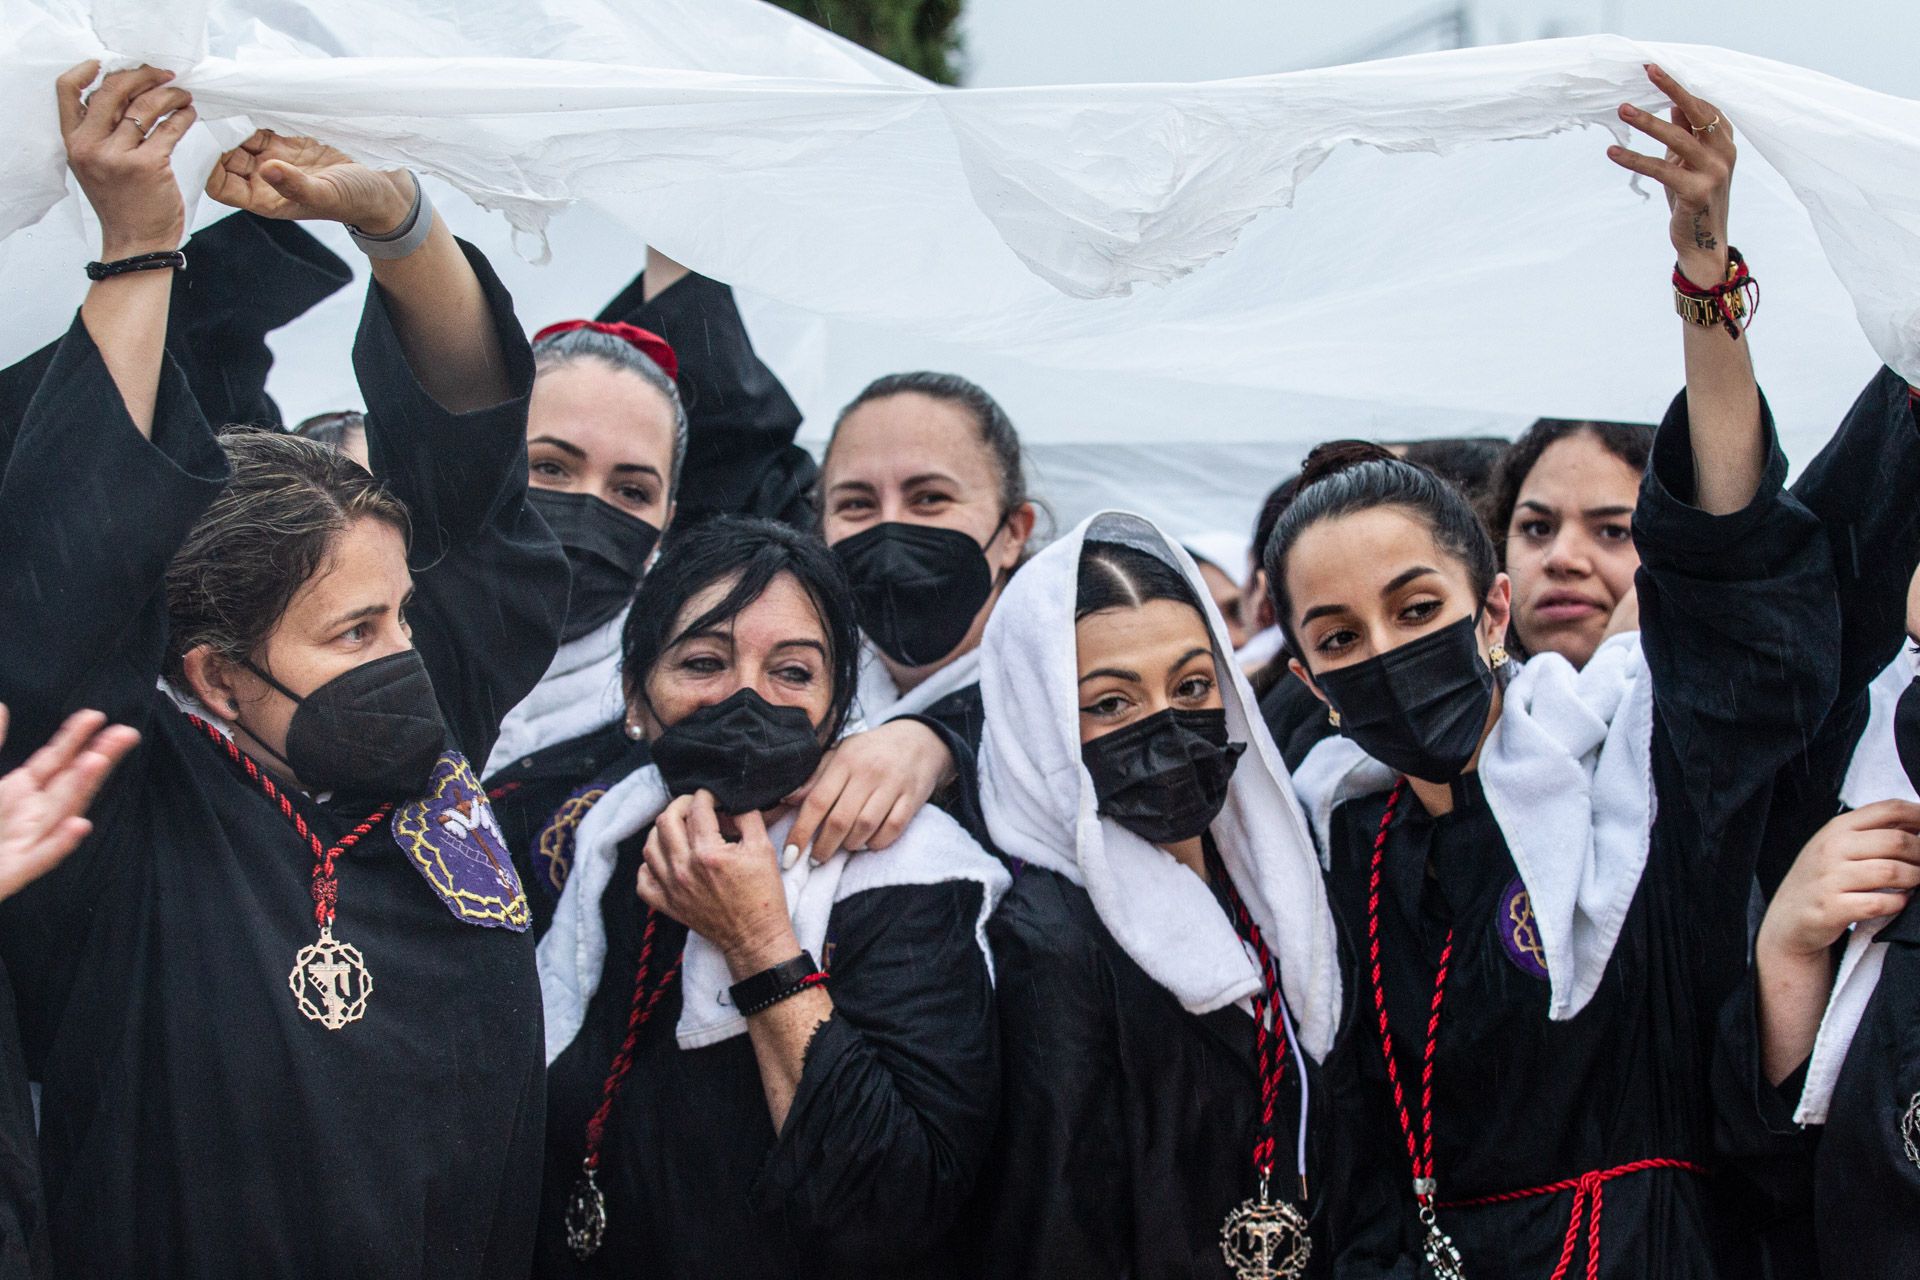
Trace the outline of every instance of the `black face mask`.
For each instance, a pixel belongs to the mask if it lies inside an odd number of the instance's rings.
[[[572,586],[562,640],[571,642],[607,623],[630,603],[637,590],[648,558],[660,538],[660,530],[646,521],[625,513],[593,495],[529,488],[528,500],[546,521],[565,552],[572,574]]]
[[[407,650],[352,668],[301,697],[250,663],[246,668],[297,705],[287,731],[286,754],[278,757],[308,789],[385,798],[411,797],[422,790],[446,745],[447,732],[426,666],[416,650]]]
[[[1910,782],[1920,791],[1920,678],[1916,678],[1902,693],[1896,702],[1893,715],[1893,732],[1897,753]]]
[[[1339,719],[1339,731],[1375,759],[1409,777],[1445,784],[1459,777],[1477,750],[1491,705],[1495,677],[1476,644],[1477,613],[1368,660],[1314,677]]]
[[[667,728],[651,744],[651,756],[671,794],[678,797],[704,788],[713,794],[719,811],[732,815],[769,808],[807,782],[825,752],[804,709],[772,705],[745,687],[721,702],[698,709]]]
[[[1167,844],[1193,838],[1207,830],[1224,805],[1233,771],[1247,745],[1228,743],[1225,710],[1165,710],[1084,743],[1081,756],[1094,782],[1098,811],[1153,844]]]
[[[944,659],[962,642],[993,590],[994,580],[982,546],[961,530],[900,521],[874,525],[831,546],[849,578],[862,631],[886,655],[906,667],[924,667]]]

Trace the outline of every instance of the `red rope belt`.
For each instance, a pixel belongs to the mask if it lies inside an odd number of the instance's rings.
[[[1604,1183],[1619,1177],[1654,1170],[1676,1170],[1705,1175],[1705,1167],[1692,1161],[1670,1158],[1649,1158],[1634,1161],[1608,1169],[1589,1171],[1576,1177],[1536,1187],[1441,1203],[1440,1207],[1449,1209],[1482,1207],[1568,1191],[1575,1192],[1571,1214],[1558,1263],[1550,1280],[1566,1280],[1584,1220],[1587,1243],[1586,1280],[1596,1280],[1599,1270]]]

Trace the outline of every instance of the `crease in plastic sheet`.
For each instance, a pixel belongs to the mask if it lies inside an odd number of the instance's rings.
[[[1790,447],[1804,457],[1880,359],[1920,377],[1920,104],[1748,54],[1603,36],[1481,48],[1222,82],[966,90],[935,86],[758,0],[463,0],[0,0],[0,107],[15,127],[0,163],[0,270],[13,314],[0,332],[0,359],[13,359],[60,332],[85,286],[76,268],[95,248],[60,151],[50,81],[82,57],[163,61],[194,94],[203,121],[177,167],[193,191],[217,150],[256,126],[316,134],[371,163],[411,165],[505,217],[518,249],[578,283],[574,312],[593,310],[649,244],[736,287],[759,312],[825,326],[784,344],[772,323],[766,351],[815,416],[854,391],[863,341],[913,363],[1007,370],[1029,440],[1269,440],[1295,450],[1329,434],[1326,402],[1406,411],[1406,436],[1484,415],[1655,417],[1681,381],[1679,345],[1666,288],[1665,209],[1604,157],[1622,100],[1662,108],[1641,67],[1656,59],[1721,108],[1740,140],[1732,232],[1766,288],[1755,353]],[[463,232],[480,222],[453,201],[442,212]],[[524,264],[502,263],[517,294]],[[198,223],[225,211],[200,201]]]

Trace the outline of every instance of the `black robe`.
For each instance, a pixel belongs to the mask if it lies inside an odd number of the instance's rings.
[[[1661,428],[1635,519],[1644,653],[1654,682],[1652,773],[1657,805],[1648,860],[1597,993],[1574,1019],[1548,1020],[1548,981],[1526,963],[1531,939],[1514,921],[1517,868],[1474,775],[1455,785],[1455,810],[1435,819],[1407,792],[1388,836],[1379,915],[1385,997],[1413,1124],[1437,955],[1449,926],[1457,935],[1438,1039],[1433,1098],[1435,1175],[1442,1204],[1525,1190],[1651,1158],[1714,1163],[1709,1081],[1715,1014],[1744,971],[1749,892],[1777,773],[1831,706],[1840,667],[1838,622],[1828,549],[1819,521],[1782,489],[1786,462],[1772,442],[1760,490],[1744,511],[1716,518],[1692,507],[1692,464],[1683,396]],[[1362,1177],[1342,1190],[1343,1275],[1413,1275],[1421,1244],[1406,1146],[1392,1103],[1373,1019],[1370,975],[1364,965],[1349,979],[1354,1018],[1337,1057],[1352,1083],[1342,1136]],[[1747,1274],[1751,1258],[1724,1185],[1683,1170],[1649,1169],[1605,1182],[1600,1277],[1704,1278]],[[1544,1280],[1556,1269],[1573,1214],[1572,1190],[1438,1213],[1475,1280]],[[1366,956],[1370,856],[1388,797],[1377,794],[1340,805],[1331,828],[1330,892],[1350,953]],[[1569,1274],[1588,1274],[1584,1214]]]
[[[955,819],[982,848],[1005,860],[991,840],[980,798],[978,759],[984,724],[984,710],[980,686],[976,681],[951,692],[927,706],[923,711],[898,717],[925,725],[943,741],[954,761],[955,777],[932,796],[932,802]]]
[[[237,212],[197,232],[184,247],[189,267],[173,275],[166,346],[209,423],[220,425],[239,422],[281,425],[281,415],[265,388],[273,357],[266,335],[298,318],[352,281],[352,270],[298,223]],[[56,341],[0,372],[0,454],[5,453],[60,344]]]
[[[1260,1100],[1254,1021],[1235,1005],[1204,1015],[1191,1014],[1132,960],[1107,931],[1085,890],[1049,870],[1024,865],[990,922],[1004,1063],[1002,1116],[981,1194],[982,1217],[974,1276],[1027,1280],[1057,1277],[1135,1277],[1141,1280],[1230,1277],[1220,1241],[1225,1217],[1258,1189],[1252,1162]],[[1272,1195],[1297,1204],[1298,1066],[1290,1054],[1280,1088]],[[1327,1136],[1314,1118],[1324,1113],[1312,1067],[1313,1115],[1309,1117],[1309,1191],[1321,1198]],[[1310,1275],[1331,1275],[1332,1255],[1320,1215],[1315,1213]]]
[[[684,527],[721,513],[770,517],[809,531],[818,527],[811,494],[819,470],[810,453],[793,442],[802,421],[800,411],[776,376],[754,350],[730,287],[691,271],[649,302],[644,300],[644,273],[634,279],[597,317],[602,322],[625,322],[657,332],[673,346],[680,364],[677,382],[689,419],[689,443],[679,490],[676,524]]]
[[[683,993],[676,979],[642,1030],[632,1068],[609,1116],[598,1180],[607,1202],[607,1232],[599,1253],[583,1265],[567,1249],[562,1215],[581,1172],[585,1128],[626,1028],[640,946],[643,912],[634,890],[644,836],[627,839],[601,904],[609,944],[603,976],[577,1036],[549,1069],[546,1172],[534,1275],[629,1277],[966,1277],[956,1222],[973,1185],[994,1125],[999,1068],[991,982],[975,933],[982,888],[971,880],[868,890],[835,904],[820,962],[830,971],[834,1016],[814,1034],[785,1127],[774,1134],[753,1049],[746,1033],[699,1050],[680,1050],[674,1035]],[[655,977],[682,951],[687,930],[662,916],[655,939]]]
[[[1274,739],[1289,770],[1297,770],[1313,748],[1336,732],[1329,719],[1328,709],[1299,678],[1288,671],[1260,698],[1259,705],[1262,717]],[[1283,654],[1274,661],[1284,664],[1287,659]]]
[[[1775,1275],[1829,1279],[1907,1276],[1920,1264],[1920,1171],[1904,1147],[1902,1121],[1920,1086],[1920,914],[1910,906],[1873,943],[1886,948],[1885,968],[1837,1080],[1827,1125],[1803,1130],[1792,1121],[1804,1081],[1805,1064],[1776,1089],[1762,1075],[1753,975],[1749,974],[1723,1015],[1714,1077],[1721,1154],[1768,1246]],[[1772,840],[1760,867],[1761,889],[1770,897],[1807,840],[1840,809],[1839,791],[1868,716],[1866,686],[1903,643],[1906,588],[1920,554],[1920,506],[1895,478],[1920,476],[1920,424],[1905,381],[1885,368],[1863,389],[1833,442],[1794,485],[1794,493],[1828,525],[1846,640],[1836,707],[1804,755],[1786,774],[1774,809]]]
[[[83,323],[75,321],[28,413],[0,485],[0,696],[19,716],[9,755],[23,751],[76,706],[96,707],[145,735],[93,806],[94,834],[59,868],[0,909],[0,944],[17,982],[29,1061],[44,1082],[41,1143],[55,1258],[63,1275],[524,1277],[530,1256],[544,1109],[540,1002],[531,935],[458,922],[382,827],[340,857],[337,937],[359,948],[376,982],[363,1019],[333,1032],[301,1015],[287,986],[296,953],[316,940],[310,846],[243,772],[156,689],[167,625],[162,576],[187,533],[227,480],[227,463],[175,364],[164,366],[151,441],[138,434]],[[515,396],[495,407],[453,416],[434,403],[409,371],[380,290],[373,289],[355,349],[375,467],[412,513],[413,628],[458,751],[483,760],[502,716],[544,671],[556,647],[566,594],[565,558],[526,502],[525,416],[532,360],[506,294],[478,254],[468,251],[490,301]],[[333,843],[372,807],[294,800],[323,842]]]
[[[649,763],[647,744],[628,738],[621,722],[615,722],[574,738],[544,747],[507,765],[486,780],[488,794],[517,871],[527,891],[536,939],[544,935],[551,923],[564,882],[564,859],[561,874],[555,875],[555,842],[570,848],[571,834],[588,806],[609,783]],[[577,799],[588,805],[568,803]]]

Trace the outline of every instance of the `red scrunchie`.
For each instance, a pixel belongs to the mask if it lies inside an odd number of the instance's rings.
[[[539,330],[531,339],[536,344],[547,337],[582,329],[588,329],[618,338],[630,344],[654,361],[670,379],[677,377],[679,367],[677,355],[671,345],[661,336],[651,331],[625,323],[611,323],[578,319],[553,323]]]

